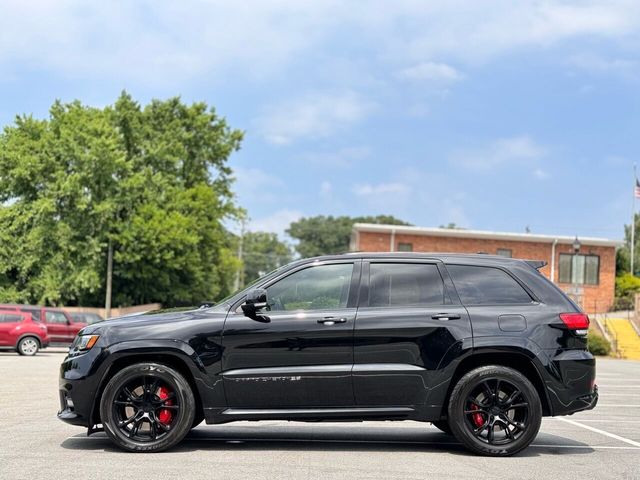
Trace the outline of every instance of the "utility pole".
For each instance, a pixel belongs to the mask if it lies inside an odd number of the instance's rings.
[[[240,269],[236,273],[234,285],[234,291],[238,291],[244,284],[244,265],[242,264],[243,260],[243,245],[245,230],[245,220],[244,217],[241,221],[241,230],[238,245],[237,258],[239,259],[241,264]]]
[[[105,316],[107,319],[111,317],[111,309],[112,287],[113,265],[113,247],[112,240],[109,238],[108,247],[107,266],[106,287],[105,310]]]

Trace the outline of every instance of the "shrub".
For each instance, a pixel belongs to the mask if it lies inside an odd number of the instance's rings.
[[[611,350],[611,345],[604,337],[593,332],[589,332],[588,339],[588,350],[594,355],[601,355],[605,356],[610,354]]]
[[[627,273],[616,278],[615,285],[615,298],[613,308],[615,310],[629,310],[634,309],[635,297],[636,293],[640,292],[640,278]]]

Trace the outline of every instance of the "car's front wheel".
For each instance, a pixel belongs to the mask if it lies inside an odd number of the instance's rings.
[[[17,351],[20,355],[27,356],[34,356],[38,352],[40,345],[38,340],[34,337],[29,336],[21,339],[20,340],[17,345]]]
[[[516,370],[502,366],[485,366],[473,370],[464,375],[455,386],[450,398],[448,410],[449,424],[455,437],[473,452],[491,456],[507,456],[515,454],[528,446],[535,438],[540,428],[542,413],[540,398],[535,388],[527,378]]]
[[[156,452],[170,448],[182,440],[192,426],[196,409],[194,395],[188,382],[179,372],[168,366],[155,363],[139,363],[122,369],[108,382],[100,402],[100,414],[106,433],[119,447],[129,451],[144,452]]]

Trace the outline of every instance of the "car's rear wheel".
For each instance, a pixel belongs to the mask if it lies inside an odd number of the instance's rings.
[[[29,337],[24,337],[18,342],[17,347],[17,351],[20,355],[27,356],[34,356],[38,351],[40,347],[39,341],[35,337],[27,336]]]
[[[455,386],[449,401],[449,423],[453,433],[467,448],[476,453],[492,456],[507,456],[515,454],[528,446],[535,438],[540,428],[542,413],[540,398],[535,388],[527,378],[516,370],[502,366],[486,366],[475,369],[464,375]]]
[[[100,413],[106,433],[119,447],[129,451],[144,452],[156,452],[170,448],[182,440],[193,424],[196,409],[194,395],[188,382],[181,374],[171,367],[154,363],[140,363],[125,368],[117,373],[107,384],[100,402]]]

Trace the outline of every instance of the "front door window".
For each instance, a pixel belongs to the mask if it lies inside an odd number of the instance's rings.
[[[353,269],[353,264],[343,264],[322,265],[308,268],[298,271],[284,278],[267,288],[267,296],[271,312],[304,310],[304,311],[346,308]]]

